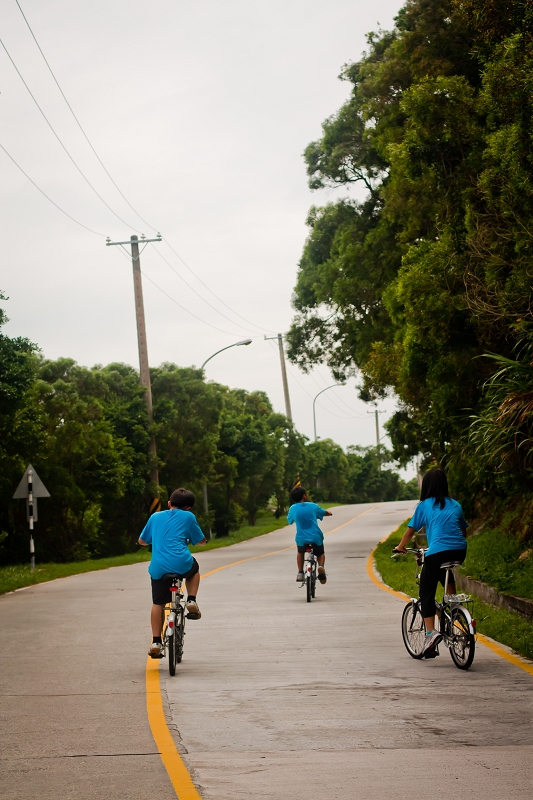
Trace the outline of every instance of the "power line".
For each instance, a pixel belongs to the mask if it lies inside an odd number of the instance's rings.
[[[149,277],[143,270],[142,275],[170,300],[174,303],[181,309],[199,321],[220,332],[237,337],[242,334],[225,331],[199,317],[187,308],[182,305],[157,284],[154,280]]]
[[[18,0],[15,0],[22,16],[49,71],[68,108],[89,146],[103,169],[121,196],[138,217],[150,228],[155,231],[157,229],[145,220],[130,202],[117,184],[101,159],[76,115],[46,57],[25,14]],[[61,140],[44,113],[21,74],[3,42],[0,42],[27,90],[37,106],[40,112],[71,161],[90,187],[104,204],[120,221],[129,226],[99,194],[79,167]],[[192,269],[165,238],[166,242],[173,253],[212,296],[236,316],[247,324],[258,330],[274,333],[271,329],[266,328],[245,318],[237,312],[216,294]],[[185,281],[195,294],[218,313],[230,322],[236,323],[213,306]],[[180,278],[184,280],[168,261],[161,256],[168,265]],[[138,232],[136,228],[132,226],[134,230]]]
[[[71,220],[86,230],[99,236],[104,237],[104,234],[98,232],[80,222],[63,209],[42,190],[15,160],[0,142],[0,147],[12,162],[39,192],[62,213]]]
[[[328,401],[332,402],[335,407],[339,410],[345,413],[348,412],[351,414],[355,411],[347,405],[338,395],[334,400],[332,395],[328,395]],[[309,373],[310,376],[316,384],[318,388],[324,388],[327,384],[327,382],[321,374],[321,373],[317,371],[314,373]],[[315,374],[319,377],[323,385],[321,386],[316,379]],[[339,401],[342,404],[343,408],[339,405]],[[364,415],[360,415],[360,418],[364,418]]]
[[[175,304],[181,309],[199,321],[220,332],[233,336],[238,337],[240,334],[228,332],[217,327],[197,316],[186,307],[181,304],[166,291],[161,287],[143,270],[141,270],[142,275],[160,291],[169,300]],[[126,250],[122,247],[119,251],[130,261],[130,257]]]
[[[334,412],[330,409],[318,402],[317,405],[328,413],[338,418],[346,420],[349,419],[365,419],[365,417],[358,415],[342,416]],[[312,396],[299,381],[292,370],[289,367],[288,370],[295,381],[306,394],[307,394],[310,399],[314,399]]]
[[[195,290],[193,286],[182,276],[158,250],[156,250],[157,255],[162,259],[185,285],[192,291],[205,303],[212,309],[217,313],[233,324],[239,324],[226,315],[220,311]],[[243,328],[245,330],[250,333],[249,329]],[[254,333],[253,335],[259,335]]]
[[[38,109],[52,132],[62,148],[76,169],[91,189],[105,206],[111,211],[111,213],[125,225],[131,227],[128,222],[122,219],[104,199],[92,184],[81,169],[57,133],[33,94],[2,40],[0,38],[0,43],[24,85]]]
[[[166,243],[172,251],[197,280],[221,303],[233,313],[248,324],[253,326],[263,331],[271,333],[277,333],[271,329],[267,329],[262,326],[252,323],[233,309],[214,292],[194,271],[171,245],[167,239]]]
[[[115,181],[98,154],[70,104],[39,43],[24,13],[18,0],[15,0],[25,22],[53,79],[57,86],[64,100],[79,128],[95,156],[108,177],[127,204],[139,218],[143,222],[150,228],[155,231],[156,229],[145,220],[129,201]]]

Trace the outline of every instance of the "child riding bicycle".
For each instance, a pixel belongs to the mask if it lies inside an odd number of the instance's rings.
[[[463,563],[467,553],[466,530],[468,524],[464,518],[461,506],[458,502],[449,497],[447,478],[444,472],[438,468],[432,468],[424,475],[421,488],[420,501],[399,544],[393,551],[406,554],[406,546],[416,532],[425,527],[428,545],[420,578],[420,597],[426,632],[423,653],[433,649],[443,638],[440,632],[435,629],[435,596],[439,581],[443,586],[447,570],[440,568],[443,563],[456,561]],[[448,582],[448,595],[454,595],[456,590],[454,583]]]
[[[318,562],[318,578],[321,584],[325,584],[327,579],[325,568],[325,553],[323,544],[324,538],[316,519],[322,520],[324,516],[332,516],[331,512],[324,509],[314,503],[310,502],[306,490],[301,486],[297,486],[290,493],[291,504],[287,517],[288,524],[296,523],[297,565],[298,570],[296,582],[304,582],[303,568],[306,545],[311,545]]]
[[[163,652],[162,635],[165,605],[171,601],[171,579],[163,576],[172,573],[185,580],[188,595],[186,605],[188,613],[188,619],[197,620],[202,617],[196,599],[200,582],[199,565],[188,549],[189,544],[202,545],[206,543],[206,539],[191,510],[195,502],[195,496],[191,491],[181,488],[173,492],[168,502],[168,510],[152,514],[139,538],[138,543],[143,546],[152,545],[152,557],[148,569],[151,579],[153,604],[151,614],[151,623],[153,638],[148,654],[153,658],[160,658]]]

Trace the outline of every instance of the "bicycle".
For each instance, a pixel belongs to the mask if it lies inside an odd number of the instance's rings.
[[[312,544],[305,544],[306,549],[304,555],[304,566],[303,570],[304,578],[304,582],[306,586],[306,597],[308,604],[315,597],[316,591],[317,571],[318,559],[314,554]]]
[[[472,599],[465,594],[448,595],[447,589],[451,579],[455,583],[453,568],[460,566],[460,562],[446,562],[440,566],[446,570],[443,601],[436,603],[436,612],[439,622],[439,632],[443,635],[442,643],[449,649],[451,657],[456,667],[462,670],[468,670],[474,660],[476,623],[466,605],[473,603]],[[438,646],[423,654],[426,630],[421,608],[420,598],[412,598],[406,605],[402,614],[402,637],[408,653],[413,659],[433,658],[439,655]],[[415,578],[417,584],[420,584],[420,576],[424,562],[425,549],[421,547],[407,548],[407,552],[415,556],[417,566]],[[397,557],[401,553],[395,553],[392,557]]]
[[[162,640],[163,646],[163,652],[162,657],[164,657],[168,649],[169,662],[168,660],[170,676],[175,676],[176,664],[181,663],[183,656],[185,630],[186,604],[183,588],[184,581],[177,576],[179,575],[172,573],[167,573],[162,577],[173,579],[170,587],[171,597],[171,602],[165,606],[166,619]]]

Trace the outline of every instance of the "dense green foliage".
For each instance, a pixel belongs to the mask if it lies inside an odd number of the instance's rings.
[[[372,399],[394,391],[402,405],[388,425],[395,458],[402,464],[417,454],[448,468],[454,492],[468,505],[469,496],[533,490],[531,410],[533,406],[533,319],[531,313],[533,258],[531,222],[533,215],[533,6],[517,0],[408,0],[398,14],[394,31],[370,34],[363,59],[344,67],[340,78],[353,84],[349,101],[324,123],[322,139],[309,145],[305,153],[311,188],[364,186],[367,198],[358,203],[348,195],[322,208],[311,208],[308,220],[310,231],[301,260],[294,300],[296,314],[289,336],[290,358],[304,369],[321,362],[329,364],[338,380],[358,370],[362,376],[361,396]]]
[[[51,361],[43,359],[33,343],[0,335],[0,563],[17,564],[28,560],[28,531],[25,504],[11,498],[27,464],[31,461],[52,497],[39,501],[35,537],[39,561],[69,562],[93,558],[108,558],[135,551],[137,539],[147,519],[151,500],[148,415],[137,371],[125,364],[113,364],[87,369],[66,358]],[[383,468],[384,452],[378,459],[372,450],[345,452],[330,440],[310,444],[283,415],[275,414],[266,393],[231,389],[214,383],[206,383],[202,371],[166,363],[151,371],[155,434],[159,464],[160,491],[164,503],[173,489],[184,484],[198,497],[196,512],[202,527],[226,538],[246,522],[253,527],[270,504],[270,524],[262,520],[261,531],[281,520],[288,504],[288,492],[299,476],[314,498],[323,502],[399,499],[416,495],[416,488],[401,481],[396,473]],[[205,515],[202,498],[204,484],[208,487],[209,515]],[[0,326],[6,319],[0,312]]]
[[[37,566],[33,571],[29,563],[0,567],[0,594],[13,591],[23,587],[81,573],[149,561],[151,557],[150,548],[138,547],[135,551],[122,555],[92,559],[86,559],[72,562],[46,563],[38,562]],[[281,516],[276,519],[271,513],[258,518],[256,525],[252,526],[244,525],[228,536],[220,538],[213,538],[205,545],[191,547],[192,552],[204,551],[236,544],[260,536],[278,529],[286,525],[286,516]]]

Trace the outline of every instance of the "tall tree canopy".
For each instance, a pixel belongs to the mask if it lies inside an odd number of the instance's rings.
[[[288,338],[290,359],[305,369],[321,362],[329,365],[337,379],[357,370],[362,375],[361,394],[368,399],[395,391],[402,407],[388,425],[394,455],[402,464],[421,451],[430,460],[450,466],[457,485],[465,480],[480,487],[498,483],[496,441],[514,451],[527,435],[525,410],[532,388],[526,379],[531,370],[505,369],[497,380],[486,383],[498,365],[488,354],[530,364],[531,318],[533,163],[531,131],[533,104],[533,33],[531,4],[510,0],[408,0],[397,16],[394,31],[368,34],[368,51],[359,62],[345,66],[340,77],[353,85],[350,100],[323,124],[323,137],[305,150],[310,187],[363,185],[367,198],[358,203],[348,196],[321,208],[312,208],[308,218],[310,231],[301,260],[294,296],[295,318]],[[520,407],[511,424],[502,409],[509,395]],[[520,480],[530,481],[523,458],[513,460]],[[515,381],[519,372],[522,380],[520,394]],[[478,417],[472,435],[472,418]]]

